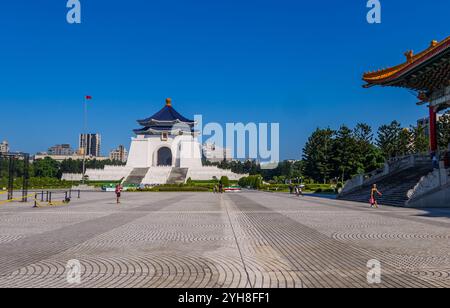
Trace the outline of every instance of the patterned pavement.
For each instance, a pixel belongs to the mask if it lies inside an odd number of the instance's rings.
[[[450,287],[450,210],[420,210],[397,208],[370,209],[364,204],[308,197],[298,198],[288,195],[251,192],[236,194],[216,195],[204,193],[129,193],[124,195],[123,203],[117,207],[112,193],[86,193],[68,206],[32,209],[30,204],[14,203],[0,206],[0,287],[154,287],[163,288],[180,287],[191,288],[330,287]],[[369,285],[367,281],[367,262],[373,259],[380,261],[382,266],[382,284]],[[79,260],[81,267],[81,284],[69,284],[67,262],[74,259]]]

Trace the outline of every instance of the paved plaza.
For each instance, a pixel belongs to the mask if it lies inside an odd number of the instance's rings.
[[[297,198],[290,195],[254,192],[220,195],[205,193],[126,193],[120,207],[115,204],[114,193],[83,193],[81,199],[76,199],[68,206],[32,209],[30,204],[19,203],[0,205],[0,287],[174,287],[193,288],[242,287],[248,288],[275,287],[450,287],[450,210],[419,210],[396,208],[368,209],[367,205],[312,197]],[[380,285],[369,285],[367,281],[367,262],[374,259],[382,263],[382,280]],[[74,259],[79,260],[81,267],[81,284],[69,284],[67,280],[67,262]]]

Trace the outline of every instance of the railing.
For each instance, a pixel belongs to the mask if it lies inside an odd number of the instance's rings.
[[[345,194],[357,188],[362,186],[364,181],[364,175],[359,175],[355,176],[346,182],[340,194]]]
[[[352,191],[364,186],[374,184],[383,178],[390,174],[404,170],[415,166],[420,163],[431,163],[429,155],[421,154],[412,155],[397,157],[391,159],[385,163],[384,167],[364,175],[358,175],[347,181],[344,187],[341,192],[341,195],[344,195]]]
[[[407,193],[408,199],[408,203],[418,199],[423,196],[433,192],[434,191],[438,190],[444,186],[448,185],[450,182],[450,169],[446,169],[441,164],[440,169],[436,169],[432,172],[426,176],[422,177],[418,184],[412,189]]]
[[[416,154],[412,155],[404,156],[400,157],[391,159],[388,163],[389,169],[389,174],[398,170],[402,170],[410,167],[414,167],[416,164],[421,163],[426,163],[430,162],[430,158],[431,159],[429,155],[419,154]]]
[[[55,201],[58,202],[62,202],[69,203],[72,198],[72,194],[76,194],[77,198],[80,199],[81,197],[81,191],[79,190],[67,190],[65,191],[46,191],[36,192],[34,196],[34,207],[36,208],[40,206],[41,205],[39,204],[44,202],[49,204],[50,205],[54,204],[55,200],[56,199],[61,197],[64,196],[64,197],[63,201]]]

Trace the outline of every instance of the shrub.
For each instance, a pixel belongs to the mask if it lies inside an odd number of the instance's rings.
[[[176,186],[170,187],[163,186],[159,187],[156,187],[151,190],[152,191],[163,192],[208,192],[211,190],[205,187],[190,186],[174,187]]]
[[[259,175],[255,175],[246,177],[240,179],[238,183],[241,187],[249,187],[255,189],[260,189],[263,185],[263,180],[261,176]]]
[[[226,176],[222,176],[220,180],[222,183],[224,187],[226,187],[230,186],[230,182],[228,177]]]

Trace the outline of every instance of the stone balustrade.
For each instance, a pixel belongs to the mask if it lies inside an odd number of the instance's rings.
[[[441,161],[440,168],[435,170],[426,176],[422,178],[419,182],[413,189],[409,191],[407,195],[409,199],[408,203],[413,202],[418,199],[428,194],[438,190],[450,184],[450,170],[445,168],[444,164]]]
[[[370,173],[363,175],[358,175],[354,176],[351,180],[347,181],[345,185],[340,194],[344,195],[361,187],[367,185],[375,184],[381,179],[393,173],[413,167],[417,164],[426,163],[430,163],[430,158],[428,155],[420,154],[413,154],[415,155],[410,155],[393,158],[386,162],[383,168],[378,169]]]

